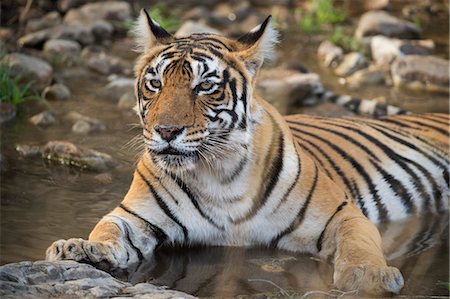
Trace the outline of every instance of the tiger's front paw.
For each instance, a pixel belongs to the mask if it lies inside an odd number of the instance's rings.
[[[46,259],[50,261],[65,260],[73,260],[79,262],[83,262],[95,265],[97,267],[103,269],[109,269],[117,266],[117,262],[113,255],[111,246],[105,243],[85,240],[80,238],[73,238],[68,240],[59,240],[54,242],[46,251]]]
[[[362,293],[377,294],[381,294],[389,292],[393,293],[397,293],[404,287],[404,281],[402,275],[396,267],[368,265],[358,265],[346,267],[341,271],[335,272],[334,277],[335,286],[344,291],[357,291]]]

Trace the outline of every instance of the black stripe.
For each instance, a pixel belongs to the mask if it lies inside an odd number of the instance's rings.
[[[348,178],[347,177],[344,172],[326,152],[319,146],[311,141],[303,138],[298,141],[299,144],[306,142],[307,143],[318,151],[325,159],[331,166],[331,168],[335,171],[339,178],[341,178],[344,184],[352,195],[352,196],[356,196]],[[323,159],[319,159],[316,155],[315,157],[321,164]],[[331,174],[328,172],[328,168],[325,168],[328,173],[330,178],[332,178]],[[296,136],[294,135],[294,137],[298,137]]]
[[[277,184],[278,183],[280,174],[284,166],[284,137],[280,127],[273,118],[272,115],[268,114],[272,121],[274,129],[274,134],[279,134],[278,139],[278,152],[276,156],[272,161],[269,172],[265,178],[263,178],[263,182],[267,180],[269,181],[264,187],[264,191],[258,193],[258,198],[254,200],[252,209],[243,217],[236,220],[235,219],[235,223],[241,223],[246,221],[252,217],[252,216],[257,214],[259,210],[263,207],[271,195]]]
[[[249,160],[248,160],[247,156],[244,156],[241,160],[237,167],[232,171],[230,175],[222,179],[221,179],[220,183],[224,185],[229,184],[236,180],[239,176],[242,171],[247,164]]]
[[[408,135],[405,135],[400,132],[394,129],[384,126],[380,124],[371,123],[367,124],[384,135],[399,143],[416,151],[444,170],[446,170],[446,166],[445,166],[440,162],[417,146],[409,141],[398,137],[386,132],[386,130],[392,133],[398,134],[407,139],[412,137]],[[414,138],[433,148],[436,147],[432,144],[431,144],[426,140],[415,135]],[[442,156],[435,152],[432,153],[437,156],[449,164],[448,159]]]
[[[176,216],[175,216],[167,205],[163,198],[160,197],[158,193],[152,185],[144,176],[141,171],[137,168],[136,171],[144,182],[145,182],[149,189],[159,206],[170,219],[171,219],[182,229],[184,237],[184,241],[187,242],[189,241],[188,232],[187,228],[182,224]]]
[[[298,160],[298,168],[294,179],[291,185],[285,193],[277,206],[274,210],[274,213],[280,206],[280,205],[286,201],[293,189],[298,182],[301,171],[301,162],[300,157],[295,146],[295,141],[293,145],[295,149],[295,150]]]
[[[330,223],[337,213],[343,209],[348,203],[346,200],[339,205],[335,211],[327,221],[324,228],[319,237],[317,241],[316,245],[318,252],[320,252],[322,248],[323,239],[327,228]]]
[[[434,118],[435,116],[436,115],[432,115],[424,114],[426,115],[421,115],[420,117],[426,120],[437,123],[438,124],[444,125],[446,126],[450,126],[449,119],[446,119],[446,121],[444,121],[441,119],[438,120]]]
[[[364,180],[369,188],[369,191],[377,206],[380,220],[384,220],[388,219],[388,212],[382,201],[374,184],[371,179],[370,175],[366,171],[362,165],[357,162],[354,158],[344,151],[339,147],[327,140],[321,137],[311,133],[301,130],[297,128],[291,127],[292,130],[312,137],[319,140],[323,142],[329,146],[335,151],[345,160],[350,163],[353,167]],[[302,137],[297,135],[297,137],[301,139]]]
[[[436,131],[446,136],[449,136],[449,134],[448,130],[445,130],[441,128],[431,125],[421,122],[417,120],[413,120],[402,118],[401,119],[402,121],[406,121],[406,122],[421,126],[421,127],[425,127]]]
[[[143,222],[153,233],[153,234],[157,240],[157,246],[161,245],[163,243],[167,240],[168,236],[167,235],[161,228],[154,224],[153,224],[139,215],[135,212],[131,210],[121,203],[119,206],[121,208],[128,213],[134,216]]]
[[[224,230],[224,227],[217,224],[216,224],[210,216],[205,214],[203,210],[201,208],[196,198],[193,194],[188,186],[178,177],[177,177],[172,173],[168,173],[181,190],[184,192],[196,209],[200,215],[212,225],[218,229],[223,230]]]
[[[425,188],[420,179],[414,171],[410,168],[408,164],[403,161],[402,156],[395,152],[389,147],[381,142],[377,139],[361,130],[351,127],[333,123],[335,126],[349,130],[358,134],[382,150],[387,157],[401,168],[407,172],[409,176],[413,179],[412,183],[415,189],[420,193],[422,198],[429,200],[429,194],[425,193]],[[395,192],[401,195],[404,204],[409,212],[414,212],[415,208],[411,200],[411,196],[408,191],[406,194],[403,191],[407,190],[399,181],[395,180],[382,169],[376,165],[372,162],[373,165],[377,167],[378,170],[388,182],[392,182],[393,184],[391,189],[395,190]]]
[[[290,123],[298,125],[305,127],[309,127],[328,132],[336,135],[340,137],[358,147],[363,151],[367,153],[371,157],[377,161],[381,160],[368,148],[362,144],[358,141],[348,135],[344,134],[341,132],[327,128],[313,125],[305,123],[302,123],[294,121],[289,121],[288,119],[288,123]],[[332,126],[337,126],[343,128],[348,128],[342,126],[335,123],[328,122],[324,122]]]
[[[316,189],[317,184],[318,180],[318,169],[316,165],[315,166],[315,172],[314,176],[313,183],[310,189],[303,205],[296,216],[291,223],[285,230],[280,233],[270,242],[273,247],[277,247],[280,240],[286,235],[293,232],[293,231],[301,225],[304,219],[306,211],[313,196]]]
[[[124,221],[121,218],[124,229],[126,239],[130,246],[136,253],[138,257],[139,263],[140,265],[144,259],[144,257],[140,249],[134,245],[134,244],[131,239],[130,235],[130,231],[129,224]],[[139,267],[138,265],[137,267]]]

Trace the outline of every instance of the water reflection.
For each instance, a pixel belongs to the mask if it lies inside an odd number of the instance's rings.
[[[290,294],[300,295],[310,291],[329,291],[333,289],[332,282],[333,268],[331,264],[308,256],[285,251],[267,248],[209,247],[193,247],[191,248],[169,248],[159,249],[151,260],[143,262],[135,269],[114,273],[117,277],[134,283],[147,282],[183,291],[201,297],[254,297],[282,296],[284,291]],[[380,224],[386,256],[390,264],[400,268],[404,276],[406,285],[401,294],[406,295],[448,295],[448,291],[440,283],[448,280],[449,275],[448,264],[448,216],[438,217],[432,215],[423,217],[414,217],[402,222]]]

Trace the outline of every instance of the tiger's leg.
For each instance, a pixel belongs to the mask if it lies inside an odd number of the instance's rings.
[[[340,213],[336,213],[334,219],[329,223],[324,239],[324,243],[329,243],[325,246],[335,249],[334,256],[334,274],[333,279],[336,286],[341,290],[350,291],[356,290],[365,293],[381,294],[387,292],[399,293],[404,284],[403,277],[397,268],[388,266],[383,255],[381,238],[376,226],[372,223],[351,203]]]
[[[113,212],[106,216],[98,223],[90,234],[88,240],[77,238],[73,238],[66,240],[59,240],[54,242],[46,251],[46,259],[51,261],[58,260],[72,260],[89,263],[104,270],[111,270],[117,268],[123,268],[141,261],[146,257],[150,256],[157,243],[157,239],[147,232],[143,232],[141,227],[137,224],[133,223],[117,214]]]

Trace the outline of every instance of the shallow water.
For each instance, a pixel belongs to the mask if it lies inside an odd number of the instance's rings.
[[[59,125],[44,129],[38,128],[28,123],[24,112],[14,121],[2,127],[1,138],[1,151],[6,164],[1,174],[1,227],[0,264],[28,260],[44,259],[45,250],[55,239],[75,237],[86,237],[98,220],[120,202],[126,192],[131,181],[135,161],[139,154],[139,147],[126,144],[141,131],[134,125],[138,121],[133,112],[120,111],[114,102],[99,96],[98,90],[106,84],[104,78],[83,71],[79,77],[65,82],[72,90],[73,98],[67,102],[50,104],[61,117],[72,109],[88,116],[99,118],[107,127],[107,131],[85,136],[70,133],[71,124],[63,119]],[[307,256],[272,249],[256,248],[201,248],[181,249],[161,249],[142,274],[135,273],[129,279],[135,282],[146,281],[167,286],[199,296],[236,297],[262,297],[283,295],[279,287],[291,294],[302,294],[308,291],[328,291],[332,289],[332,265]],[[448,290],[440,283],[449,281],[448,214],[437,217],[413,218],[408,221],[381,226],[391,265],[399,267],[405,276],[406,286],[402,291],[402,295],[449,296]],[[288,63],[301,63],[314,72],[318,72],[326,86],[336,92],[371,98],[383,95],[392,103],[414,111],[448,112],[448,96],[425,93],[414,93],[383,87],[369,87],[358,90],[349,90],[346,86],[339,84],[330,72],[319,67],[316,58],[316,45],[303,36],[289,38],[281,45],[282,53],[279,60]],[[106,183],[94,173],[68,168],[39,160],[20,158],[14,149],[15,144],[22,143],[42,144],[51,140],[65,140],[110,154],[119,162],[119,167],[109,172],[112,182]],[[291,113],[303,110],[295,107]]]

